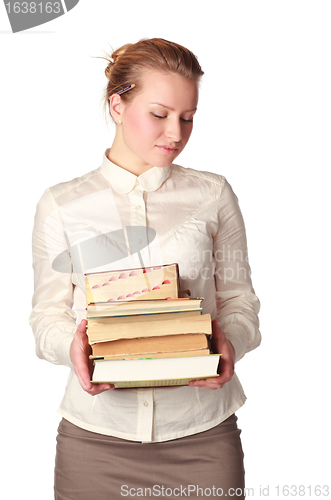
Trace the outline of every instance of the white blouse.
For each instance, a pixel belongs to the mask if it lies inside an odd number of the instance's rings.
[[[259,303],[251,284],[244,223],[235,195],[224,177],[213,173],[184,168],[174,164],[165,168],[155,167],[137,176],[117,166],[108,160],[109,148],[105,153],[101,167],[83,176],[47,189],[38,203],[33,234],[33,263],[35,274],[35,290],[30,321],[35,337],[37,356],[56,364],[64,364],[71,368],[67,385],[59,412],[65,419],[84,429],[125,439],[146,442],[171,440],[206,430],[222,422],[244,404],[246,398],[236,375],[219,390],[211,390],[195,387],[171,387],[110,390],[92,397],[80,387],[69,356],[69,348],[78,322],[86,316],[86,303],[84,273],[178,263],[181,289],[191,289],[191,297],[203,297],[203,313],[211,313],[212,320],[216,318],[235,348],[237,361],[261,343],[258,320]],[[137,240],[132,243],[126,239],[127,227],[137,226]]]

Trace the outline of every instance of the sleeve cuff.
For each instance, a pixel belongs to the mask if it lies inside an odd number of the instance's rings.
[[[67,333],[68,334],[63,334],[58,338],[53,347],[56,359],[59,364],[64,365],[70,368],[74,368],[70,358],[69,352],[71,343],[73,339],[73,334]]]
[[[245,331],[243,327],[239,325],[235,324],[229,324],[224,328],[224,332],[227,338],[232,344],[235,350],[235,363],[242,358],[247,350],[247,339]]]

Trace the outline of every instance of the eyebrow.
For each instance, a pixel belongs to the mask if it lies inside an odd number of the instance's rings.
[[[158,102],[152,102],[149,104],[153,104],[158,105],[167,109],[172,110],[170,111],[175,111],[175,109],[173,108]],[[197,111],[197,108],[193,108],[195,109],[184,111],[186,112],[190,112]]]

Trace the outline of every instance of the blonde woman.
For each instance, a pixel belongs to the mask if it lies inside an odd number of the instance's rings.
[[[189,141],[198,104],[199,83],[203,72],[195,56],[183,46],[161,39],[149,39],[126,45],[114,52],[105,71],[108,81],[104,100],[117,129],[113,143],[105,153],[100,167],[81,177],[46,190],[38,205],[33,236],[35,290],[30,321],[36,340],[37,355],[53,363],[66,365],[71,368],[64,397],[59,410],[63,418],[58,429],[55,475],[55,499],[85,499],[93,497],[102,500],[127,496],[219,496],[223,495],[244,498],[244,472],[242,447],[235,412],[244,404],[245,396],[234,370],[236,362],[260,343],[257,314],[259,303],[251,284],[243,219],[234,193],[224,177],[208,171],[210,163],[206,143],[206,161],[201,171],[180,167],[173,162]],[[84,272],[140,267],[138,255],[116,254],[111,233],[125,227],[153,228],[157,237],[143,253],[144,265],[149,266],[178,262],[182,287],[190,289],[193,297],[203,297],[203,312],[212,316],[214,350],[223,354],[218,377],[190,382],[188,386],[159,388],[115,389],[109,384],[91,385],[92,368],[88,357],[90,352],[86,333]],[[81,243],[93,240],[99,246],[97,251],[93,248]]]

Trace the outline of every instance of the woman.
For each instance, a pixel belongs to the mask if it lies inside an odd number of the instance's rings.
[[[35,291],[30,321],[35,335],[37,355],[54,363],[65,364],[71,368],[66,391],[59,410],[63,418],[59,427],[55,473],[55,498],[84,500],[93,494],[100,500],[125,496],[204,496],[225,494],[244,499],[244,479],[243,456],[235,412],[246,399],[234,369],[235,362],[260,344],[257,315],[259,304],[251,284],[244,225],[236,197],[223,176],[181,167],[172,163],[189,141],[198,101],[198,84],[203,73],[195,56],[183,46],[160,39],[150,39],[127,45],[114,52],[106,70],[108,82],[105,98],[110,114],[117,126],[112,148],[106,150],[101,167],[81,177],[46,190],[38,205],[33,236]],[[92,368],[87,357],[90,352],[86,333],[84,272],[140,267],[141,257],[145,267],[178,262],[182,289],[190,288],[192,297],[203,297],[203,312],[212,315],[214,351],[223,353],[218,377],[190,382],[189,386],[179,387],[114,390],[110,384],[91,385]],[[157,237],[138,255],[124,252],[114,263],[111,233],[126,226],[153,227]],[[88,242],[94,238],[101,250],[90,255]],[[67,267],[58,263],[71,262]]]

